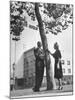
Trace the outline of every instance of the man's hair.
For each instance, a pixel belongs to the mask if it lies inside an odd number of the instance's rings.
[[[39,46],[41,46],[42,45],[40,41],[38,41],[37,44]]]

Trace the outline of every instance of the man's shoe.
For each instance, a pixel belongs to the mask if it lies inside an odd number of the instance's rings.
[[[34,93],[35,92],[39,92],[41,90],[33,88]]]

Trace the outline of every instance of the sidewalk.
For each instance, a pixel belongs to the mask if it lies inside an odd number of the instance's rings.
[[[43,96],[51,96],[64,95],[68,95],[72,94],[73,88],[72,90],[72,85],[65,85],[64,87],[63,85],[63,90],[50,90],[46,91],[46,87],[42,87],[40,90],[40,92],[33,92],[32,88],[28,89],[19,90],[15,90],[10,92],[11,96],[11,98],[19,98],[24,97],[22,98],[26,97],[30,97]]]

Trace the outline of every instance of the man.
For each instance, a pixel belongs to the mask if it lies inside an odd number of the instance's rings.
[[[35,62],[35,87],[33,89],[34,92],[38,92],[41,86],[42,80],[43,80],[44,68],[44,53],[42,48],[40,47],[42,47],[41,42],[38,41],[37,43],[37,47],[38,48],[34,49],[34,54],[36,59]]]

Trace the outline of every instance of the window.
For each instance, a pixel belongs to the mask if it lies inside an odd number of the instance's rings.
[[[62,62],[60,63],[65,64],[65,61],[63,60],[60,61]]]
[[[29,61],[32,63],[33,63],[33,60]]]
[[[63,73],[65,73],[65,68],[63,68]]]
[[[27,60],[26,64],[28,65],[29,62]]]
[[[25,58],[24,61],[24,66],[28,66],[29,63],[27,58]]]
[[[68,69],[68,73],[71,73],[71,69]]]
[[[68,65],[70,65],[70,61],[68,59],[67,64]]]

